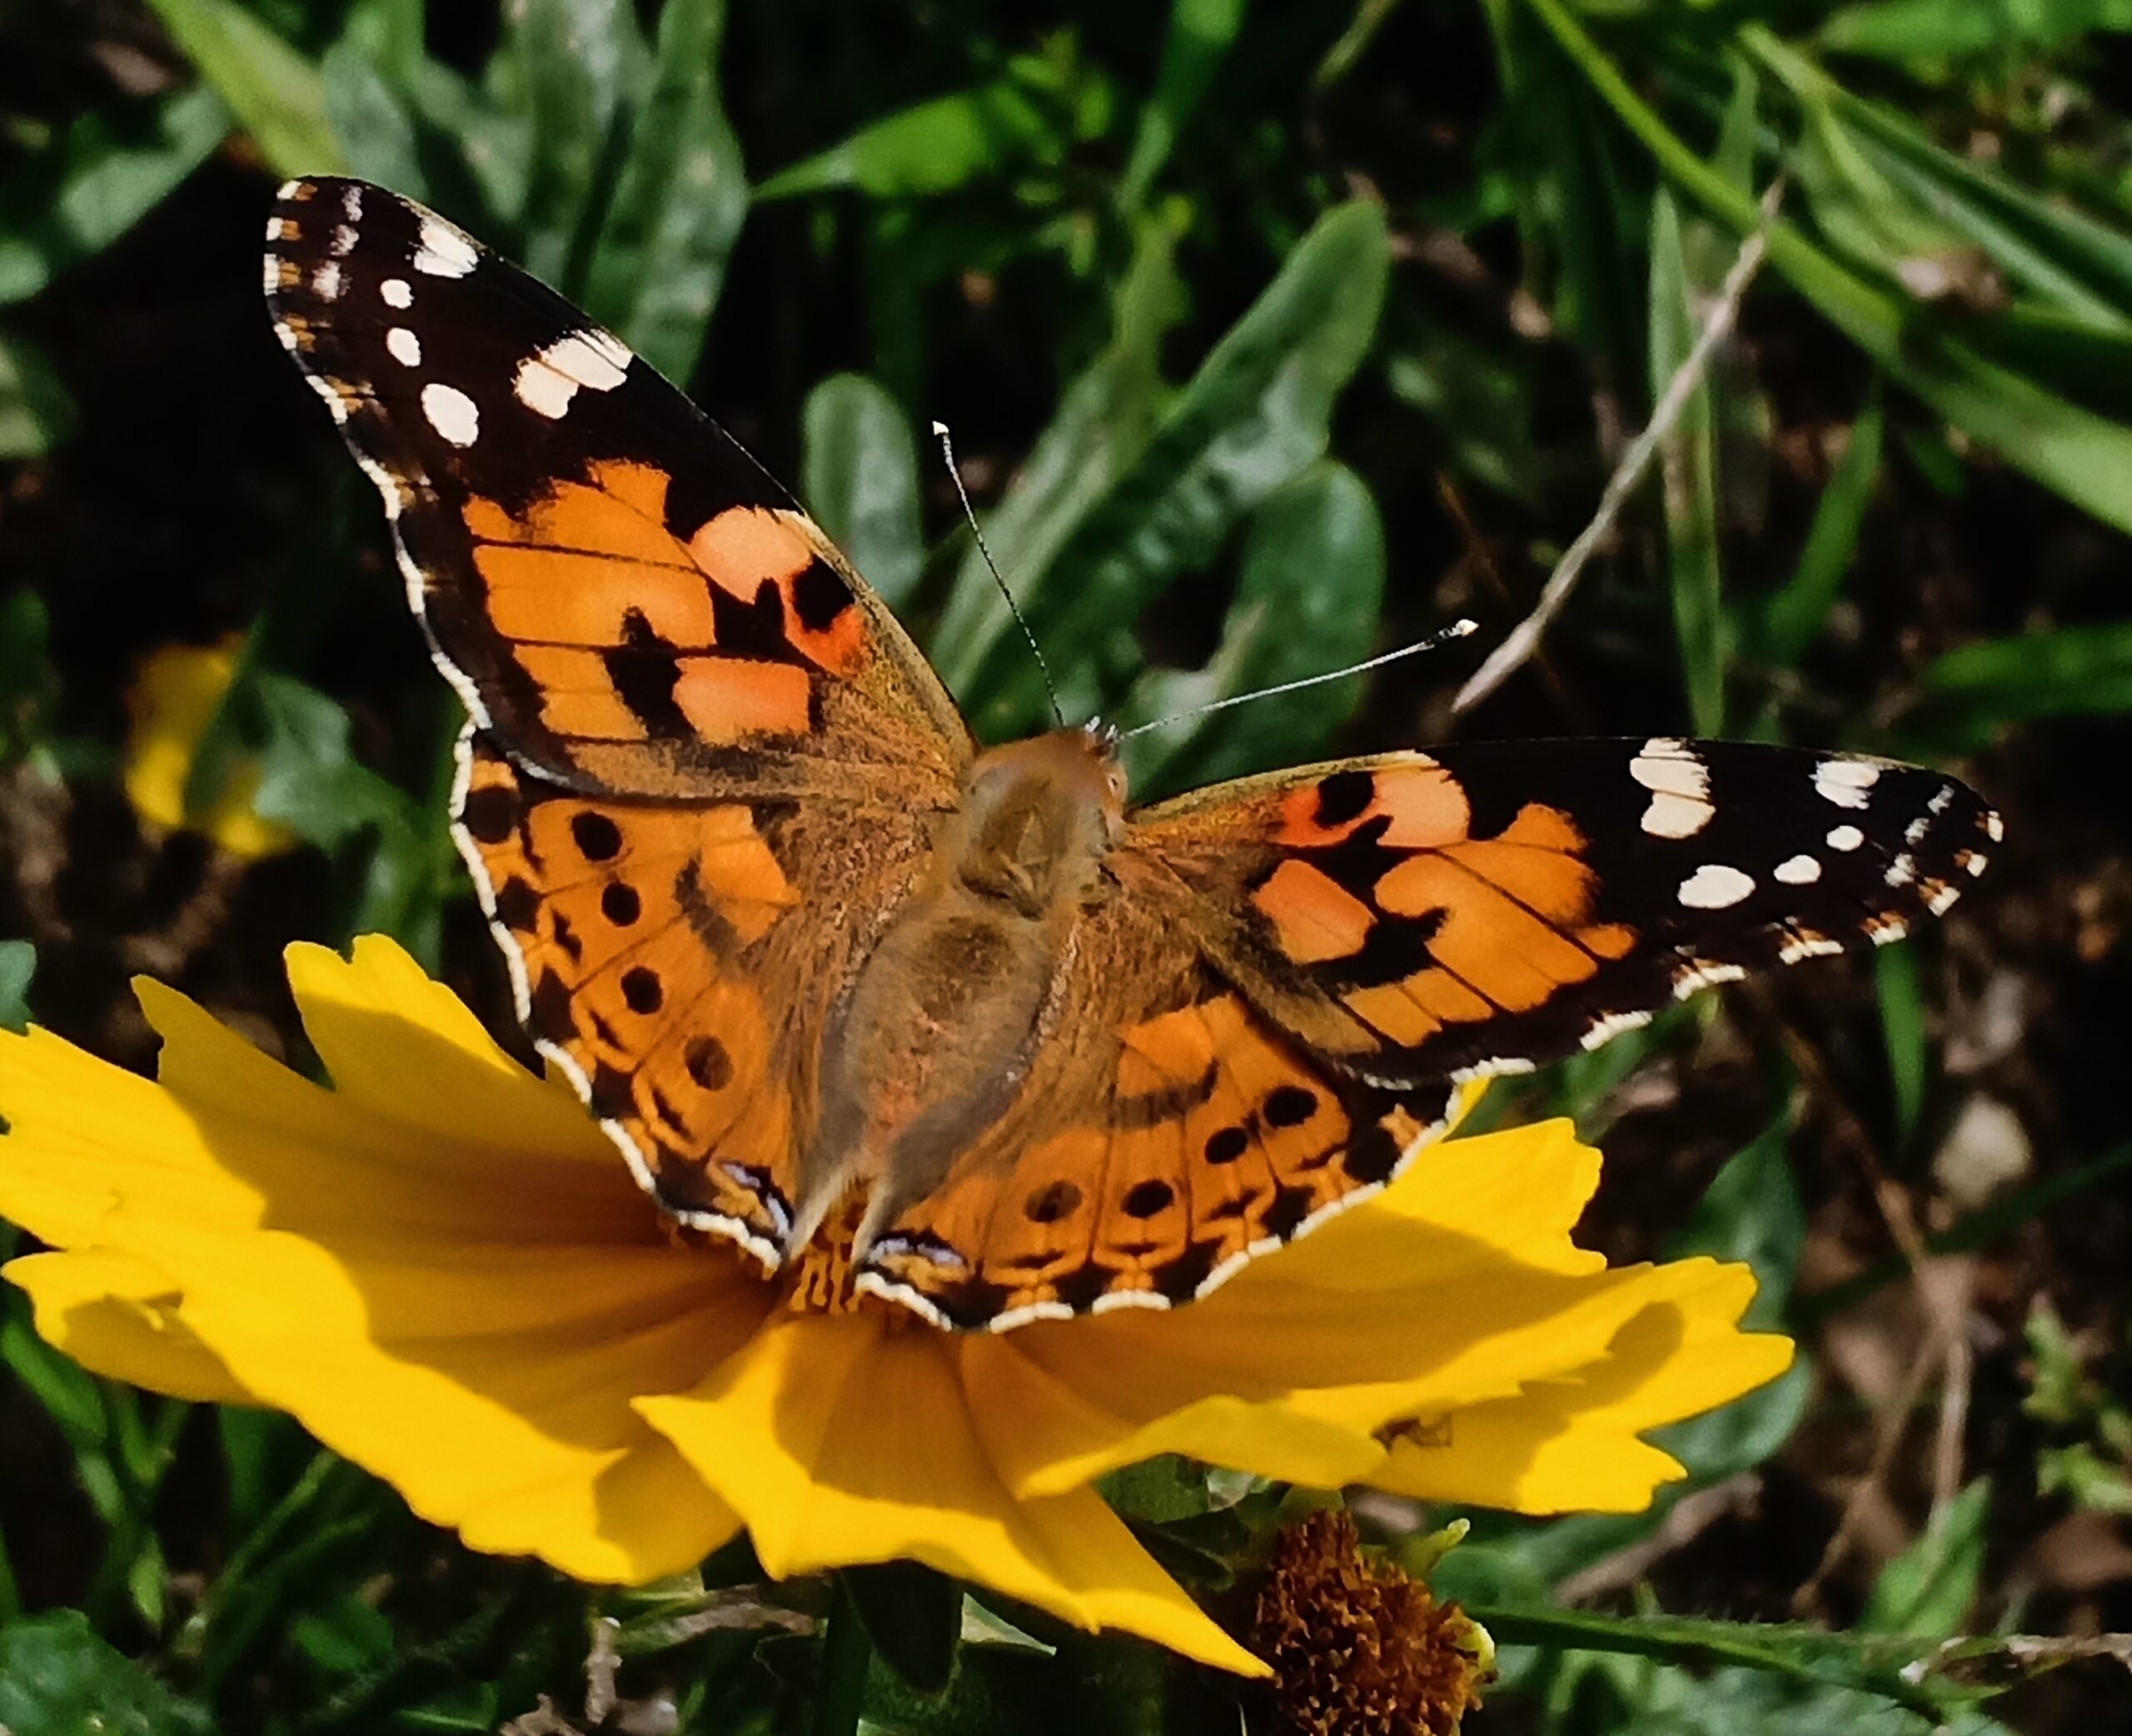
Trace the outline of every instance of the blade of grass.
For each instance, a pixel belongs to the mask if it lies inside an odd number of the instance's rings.
[[[1589,560],[1599,549],[1701,379],[1711,356],[1731,330],[1748,286],[1760,267],[1776,221],[1775,212],[1784,184],[1774,182],[1757,206],[1761,220],[1741,248],[1696,339],[1656,402],[1647,425],[1622,455],[1602,492],[1593,517],[1557,564],[1532,612],[1506,636],[1453,698],[1454,711],[1462,712],[1477,704],[1532,655],[1546,628],[1566,602]]]
[[[906,601],[921,575],[924,555],[920,525],[917,450],[908,415],[883,386],[861,375],[839,373],[822,381],[808,397],[803,419],[802,495],[813,515],[884,600],[894,608]]]
[[[1914,948],[1906,944],[1878,949],[1875,960],[1877,997],[1897,1115],[1897,1134],[1900,1143],[1906,1147],[1915,1137],[1924,1097],[1927,1070],[1927,1053],[1922,1001]]]
[[[1821,631],[1853,561],[1866,514],[1880,477],[1885,423],[1877,380],[1871,396],[1851,429],[1846,448],[1822,493],[1793,575],[1758,610],[1751,634],[1754,650],[1761,661],[1780,667],[1795,666]]]
[[[748,192],[739,142],[727,120],[717,84],[725,13],[723,0],[670,0],[660,15],[650,91],[631,123],[628,153],[591,253],[585,305],[663,374],[685,383],[695,368],[730,256],[747,209]]]
[[[1168,159],[1183,125],[1200,103],[1243,23],[1248,0],[1173,0],[1154,90],[1142,112],[1131,154],[1119,182],[1117,199],[1119,208],[1130,212],[1139,208],[1153,181]]]
[[[1590,1610],[1496,1607],[1477,1604],[1466,1610],[1501,1645],[1534,1645],[1641,1656],[1691,1669],[1727,1665],[1756,1670],[1803,1684],[1847,1686],[1876,1696],[1938,1723],[1952,1701],[1969,1697],[1945,1684],[1935,1693],[1910,1680],[1912,1671],[1936,1649],[1934,1640],[1860,1636],[1792,1624],[1736,1623],[1666,1615],[1618,1616]]]
[[[324,82],[314,64],[234,0],[147,0],[177,44],[222,98],[274,172],[284,176],[343,172],[346,165],[326,117]]]
[[[1714,736],[1723,730],[1725,645],[1717,528],[1716,460],[1711,392],[1705,371],[1699,370],[1680,415],[1659,443],[1673,616],[1691,723],[1696,734]],[[1648,342],[1651,400],[1657,403],[1696,348],[1699,317],[1675,200],[1662,187],[1653,199]]]
[[[2132,429],[2080,409],[2019,375],[1990,364],[1940,322],[1925,319],[1907,298],[1866,281],[1787,224],[1778,223],[1769,235],[1770,260],[1794,287],[1894,379],[2012,465],[2108,524],[2132,530],[2132,497],[2123,480],[2132,470]],[[1631,134],[1643,143],[1666,176],[1699,204],[1740,234],[1750,233],[1759,219],[1753,206],[1671,130],[1560,0],[1523,0]]]

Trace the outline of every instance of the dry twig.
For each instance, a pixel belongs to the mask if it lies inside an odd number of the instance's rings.
[[[1628,448],[1609,479],[1592,519],[1557,563],[1531,614],[1509,633],[1454,697],[1453,711],[1460,714],[1475,706],[1532,655],[1541,635],[1566,602],[1587,565],[1606,538],[1706,374],[1711,356],[1734,327],[1743,296],[1765,257],[1771,228],[1785,187],[1781,176],[1772,183],[1761,201],[1761,221],[1742,246],[1692,346],[1662,393],[1646,427]]]

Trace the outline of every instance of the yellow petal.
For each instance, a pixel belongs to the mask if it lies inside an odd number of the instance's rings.
[[[1377,1485],[1427,1499],[1512,1508],[1530,1513],[1641,1510],[1661,1484],[1685,1475],[1677,1460],[1636,1437],[1641,1432],[1714,1408],[1780,1375],[1791,1365],[1793,1346],[1781,1336],[1739,1333],[1736,1324],[1755,1292],[1752,1275],[1745,1267],[1694,1261],[1661,1271],[1691,1271],[1696,1282],[1638,1311],[1615,1335],[1601,1357],[1557,1379],[1536,1382],[1517,1395],[1438,1415],[1397,1438],[1385,1465],[1368,1479]]]
[[[1040,1502],[1016,1500],[990,1460],[970,1414],[995,1398],[963,1373],[959,1341],[924,1329],[895,1330],[870,1313],[780,1320],[690,1395],[642,1400],[639,1407],[745,1520],[765,1569],[780,1577],[840,1565],[901,1559],[917,1560],[1042,1608],[1083,1629],[1118,1628],[1238,1674],[1263,1674],[1263,1667],[1197,1608],[1093,1494],[1083,1490]]]
[[[178,1316],[178,1290],[167,1274],[147,1261],[107,1249],[93,1248],[75,1252],[49,1252],[17,1258],[0,1269],[0,1274],[30,1296],[38,1335],[94,1372],[193,1401],[248,1405],[258,1402]]]
[[[1083,1355],[1059,1355],[1050,1367],[1037,1328],[972,1337],[964,1348],[967,1379],[989,1399],[974,1416],[993,1463],[1018,1495],[1053,1495],[1084,1485],[1108,1471],[1165,1453],[1178,1454],[1309,1486],[1333,1489],[1362,1479],[1381,1462],[1384,1450],[1368,1432],[1252,1395],[1208,1388],[1202,1370],[1151,1360],[1157,1346],[1149,1339],[1123,1346],[1107,1332],[1116,1314],[1059,1324],[1088,1334]]]
[[[287,950],[288,977],[308,1036],[332,1080],[337,1097],[449,1140],[616,1171],[617,1149],[595,1130],[580,1101],[565,1087],[528,1091],[526,1072],[496,1044],[464,1004],[388,937],[373,934],[357,938],[350,960],[326,948],[298,943]],[[409,1092],[410,1064],[421,1065],[422,1089]]]
[[[150,987],[142,997],[165,1040],[162,1086],[151,1086],[44,1036],[0,1043],[0,1111],[12,1124],[0,1147],[0,1206],[48,1240],[107,1247],[149,1263],[167,1281],[157,1297],[255,1400],[291,1411],[328,1445],[396,1485],[416,1510],[489,1549],[533,1552],[584,1579],[644,1579],[687,1566],[733,1532],[735,1518],[630,1407],[640,1394],[690,1389],[757,1327],[770,1294],[726,1256],[674,1245],[618,1157],[583,1117],[560,1124],[555,1092],[495,1053],[470,1021],[441,1011],[395,949],[367,946],[352,963],[300,953],[297,992],[322,1042],[372,1101],[343,1097],[301,1080],[235,1039],[183,998]],[[481,1137],[446,1135],[471,1100],[481,1109]]]
[[[241,757],[232,765],[226,783],[206,813],[187,817],[184,793],[200,745],[223,702],[237,665],[233,647],[213,648],[167,647],[147,659],[127,698],[132,725],[123,781],[128,798],[143,818],[166,829],[187,827],[202,832],[233,854],[254,858],[287,850],[300,840],[286,826],[259,817],[253,808],[261,776],[256,758]]]

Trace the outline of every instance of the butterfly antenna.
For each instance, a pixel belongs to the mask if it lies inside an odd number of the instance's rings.
[[[946,425],[936,420],[931,425],[983,560],[1035,658],[1055,722],[1063,729],[1066,724],[1053,677],[1041,649],[1026,619],[989,552],[956,464],[950,433]]]
[[[1216,700],[1138,725],[1122,732],[1118,739],[1123,740],[1184,720],[1256,701],[1359,674],[1432,649],[1477,631],[1476,622],[1462,618],[1413,643],[1348,666]]]

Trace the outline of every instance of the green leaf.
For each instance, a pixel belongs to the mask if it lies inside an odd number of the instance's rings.
[[[326,117],[324,83],[316,66],[233,0],[148,0],[168,32],[252,138],[268,166],[280,176],[342,172],[346,166]]]
[[[574,297],[582,296],[590,221],[607,158],[626,107],[644,91],[651,77],[650,57],[629,0],[521,0],[505,12],[510,24],[501,64],[516,82],[516,108],[530,120],[531,144],[525,206],[526,268],[543,281]],[[640,202],[626,220],[639,234],[645,229],[647,209]],[[688,30],[694,14],[685,14],[675,32]]]
[[[1005,174],[1019,165],[1063,157],[1072,130],[1068,91],[1049,62],[1018,62],[1016,73],[983,86],[919,103],[872,122],[837,145],[780,170],[756,187],[757,200],[766,201],[844,188],[854,189],[879,200],[934,196],[956,190],[982,177]]]
[[[909,417],[890,394],[874,381],[856,374],[838,374],[824,380],[809,395],[804,411],[801,495],[809,511],[870,584],[894,608],[908,599],[921,575],[924,558],[919,513],[917,452]]]
[[[16,1736],[209,1736],[214,1727],[206,1712],[180,1699],[95,1634],[80,1612],[66,1610],[0,1625],[0,1728]]]
[[[2044,716],[2118,714],[2132,709],[2132,621],[2055,629],[1971,644],[1945,654],[1926,667],[1919,679],[1915,709],[1904,721],[1905,736],[1959,749],[1984,745],[2012,724]]]
[[[50,660],[48,616],[43,597],[26,584],[0,595],[0,766],[8,764],[34,751],[43,741],[47,728],[47,714],[57,696],[57,679]]]
[[[1915,1134],[1929,1067],[1922,1001],[1914,946],[1899,945],[1879,949],[1875,960],[1877,996],[1896,1108],[1898,1139],[1905,1146]]]
[[[328,49],[321,62],[326,117],[345,153],[351,172],[426,203],[433,197],[423,166],[416,117],[366,48],[346,37]]]
[[[36,946],[26,939],[0,940],[0,1028],[19,1035],[27,1029],[31,1017],[27,998],[37,967]]]
[[[1965,1618],[1978,1596],[1984,1565],[1991,1489],[1989,1477],[1980,1477],[1965,1487],[1946,1507],[1935,1513],[1923,1535],[1883,1569],[1856,1625],[1863,1634],[1897,1634],[1929,1640],[1947,1640],[1965,1631]]]
[[[660,371],[685,386],[697,364],[730,253],[747,209],[748,192],[739,142],[726,117],[717,82],[725,12],[723,0],[670,0],[660,14],[649,92],[630,122],[628,153],[593,247],[585,286],[585,306]]]
[[[1686,682],[1690,719],[1697,734],[1713,735],[1722,731],[1726,653],[1718,545],[1716,445],[1711,386],[1706,377],[1697,383],[1660,449],[1674,624]],[[1653,199],[1648,351],[1651,400],[1657,401],[1692,349],[1701,328],[1701,286],[1691,281],[1678,209],[1671,194],[1661,187]]]
[[[1873,396],[1851,427],[1845,451],[1823,491],[1798,561],[1790,579],[1759,607],[1751,632],[1755,653],[1762,661],[1781,668],[1795,665],[1821,632],[1856,555],[1858,540],[1880,472],[1885,420],[1876,382]]]
[[[1537,1646],[1572,1650],[1587,1649],[1654,1659],[1686,1669],[1730,1665],[1776,1676],[1803,1687],[1851,1689],[1891,1702],[1937,1723],[1951,1708],[1980,1694],[1928,1669],[1938,1647],[1935,1639],[1830,1631],[1791,1624],[1739,1623],[1668,1615],[1613,1615],[1590,1610],[1520,1608],[1474,1604],[1467,1605],[1467,1614],[1487,1629],[1499,1646]]]
[[[963,1591],[954,1580],[932,1569],[906,1562],[844,1569],[839,1581],[847,1589],[879,1656],[906,1685],[926,1695],[944,1692],[954,1669],[962,1624]]]
[[[2132,0],[2027,0],[2027,3],[1968,4],[1950,0],[1870,0],[1841,8],[1821,23],[1818,38],[1825,47],[1892,61],[1905,68],[2020,47],[2043,49],[2061,47],[2092,31],[2132,29]]]
[[[1787,1102],[1755,1138],[1717,1172],[1668,1251],[1669,1259],[1698,1255],[1749,1264],[1756,1276],[1758,1294],[1746,1323],[1765,1331],[1780,1321],[1787,1304],[1806,1235],[1806,1213],[1787,1157],[1795,1117]]]
[[[1144,451],[1155,422],[1162,386],[1157,358],[1162,341],[1180,313],[1181,295],[1173,261],[1174,236],[1168,226],[1151,218],[1138,227],[1133,259],[1114,299],[1113,337],[1099,357],[1064,391],[1058,410],[1034,446],[1004,500],[986,520],[985,531],[1017,597],[1026,599],[1038,589],[1072,533]],[[936,667],[948,685],[969,704],[979,673],[996,645],[1014,631],[1011,614],[974,545],[962,563],[930,647]],[[1024,666],[1015,698],[1040,705],[1043,689],[1033,666]],[[1002,689],[1015,684],[1001,677]]]
[[[103,250],[164,199],[212,152],[228,130],[228,113],[212,90],[198,88],[94,110],[73,121],[43,148],[16,162],[0,184],[0,305],[21,301],[37,293],[66,268]]]
[[[42,456],[71,435],[77,420],[73,400],[41,349],[28,340],[0,331],[0,460],[18,460]]]
[[[1205,95],[1242,25],[1248,0],[1173,0],[1155,87],[1143,111],[1130,158],[1120,182],[1117,202],[1126,211],[1138,208],[1170,153],[1183,127]]]
[[[1333,403],[1368,349],[1382,301],[1389,261],[1385,217],[1377,206],[1357,201],[1323,216],[1296,246],[1271,285],[1221,340],[1163,417],[1138,460],[1089,510],[1044,572],[1016,567],[1023,605],[1068,697],[1086,714],[1138,669],[1141,658],[1130,629],[1141,611],[1181,573],[1206,566],[1239,517],[1324,452]],[[997,651],[971,696],[981,732],[995,736],[1034,728],[1043,714],[1009,680],[1015,669]]]
[[[1198,1517],[1210,1510],[1211,1501],[1204,1469],[1177,1455],[1164,1455],[1107,1473],[1099,1480],[1098,1488],[1106,1503],[1123,1518],[1143,1525],[1164,1525]]]
[[[290,1626],[289,1637],[293,1645],[321,1669],[333,1676],[354,1676],[381,1668],[394,1653],[396,1637],[391,1621],[372,1604],[350,1595],[336,1599],[322,1610],[301,1615]]]
[[[1322,459],[1267,496],[1248,520],[1236,597],[1224,618],[1219,649],[1205,671],[1155,671],[1138,683],[1120,718],[1133,723],[1328,672],[1364,659],[1377,630],[1386,577],[1386,549],[1381,516],[1365,482],[1337,461]],[[1170,765],[1186,765],[1196,781],[1212,781],[1308,759],[1352,713],[1365,691],[1360,676],[1263,699],[1136,739],[1129,763],[1134,788],[1145,792]]]

